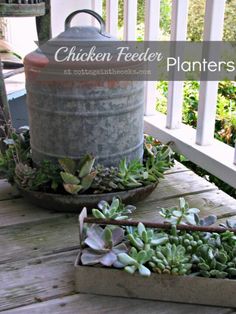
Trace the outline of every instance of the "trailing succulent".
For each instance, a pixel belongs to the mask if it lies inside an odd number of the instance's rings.
[[[111,226],[102,227],[97,225],[85,228],[85,238],[81,261],[85,265],[93,265],[98,264],[118,268],[122,268],[128,273],[133,274],[136,272],[143,276],[150,276],[152,272],[160,274],[181,275],[191,275],[216,278],[227,278],[236,279],[236,235],[230,229],[235,228],[235,223],[229,221],[223,226],[226,230],[220,233],[212,232],[179,230],[178,227],[179,222],[201,226],[208,226],[216,222],[216,217],[212,216],[200,218],[198,209],[191,209],[184,199],[179,199],[179,206],[172,209],[162,209],[162,215],[166,218],[165,222],[172,222],[170,228],[160,229],[147,228],[140,222],[137,227]],[[92,211],[94,217],[105,219],[115,219],[119,220],[128,219],[130,213],[135,209],[129,205],[125,206],[119,199],[114,198],[111,204],[104,201],[99,202],[98,209]]]
[[[47,192],[62,193],[67,193],[75,195],[89,191],[95,194],[115,191],[119,191],[136,188],[158,182],[163,176],[164,172],[173,166],[173,153],[169,147],[161,144],[150,137],[145,137],[144,146],[144,161],[134,160],[127,162],[126,158],[120,162],[119,167],[105,167],[99,164],[95,165],[95,159],[89,155],[84,156],[80,162],[67,158],[58,160],[58,164],[46,160],[38,165],[33,164],[31,154],[29,129],[22,129],[19,134],[12,132],[10,138],[6,138],[3,142],[4,150],[1,146],[0,161],[0,172],[7,177],[10,183],[15,183],[21,188],[30,190]]]

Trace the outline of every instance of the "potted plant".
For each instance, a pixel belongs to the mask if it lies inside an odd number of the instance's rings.
[[[190,208],[183,198],[180,198],[178,206],[168,209],[161,209],[160,214],[164,219],[164,223],[144,223],[127,219],[127,213],[132,212],[134,208],[124,207],[118,199],[113,199],[111,205],[103,201],[99,203],[98,208],[92,211],[94,218],[87,218],[86,209],[80,215],[80,237],[81,249],[75,263],[76,279],[76,290],[80,292],[139,298],[221,306],[236,307],[234,292],[236,285],[236,223],[228,220],[225,225],[217,226],[209,226],[216,222],[217,218],[213,215],[203,218],[198,217],[200,210],[196,208]]]
[[[79,162],[68,158],[60,159],[57,162],[48,160],[44,160],[39,164],[35,164],[32,159],[30,143],[30,134],[28,128],[21,128],[19,134],[11,129],[3,141],[4,147],[0,156],[0,171],[4,173],[10,183],[16,185],[22,194],[26,196],[33,202],[44,207],[57,210],[76,211],[81,210],[85,204],[89,208],[93,207],[101,198],[107,201],[111,201],[116,194],[125,201],[136,201],[144,198],[153,191],[159,181],[163,177],[166,170],[173,166],[173,153],[169,146],[162,144],[150,136],[145,136],[143,161],[137,160],[133,160],[128,163],[124,158],[120,163],[118,167],[106,167],[97,163],[94,157],[88,154],[83,157]]]

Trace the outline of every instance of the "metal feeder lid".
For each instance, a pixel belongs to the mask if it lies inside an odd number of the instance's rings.
[[[72,13],[66,18],[65,23],[65,31],[60,34],[55,38],[50,41],[64,41],[62,40],[71,41],[117,41],[118,39],[107,33],[106,34],[105,27],[105,23],[102,17],[97,13],[91,10],[87,9],[82,9],[84,10],[79,10]],[[90,26],[79,26],[71,27],[71,22],[74,17],[78,14],[82,14],[80,13],[86,13],[91,15],[95,18],[96,18],[100,25],[100,30],[96,27]]]

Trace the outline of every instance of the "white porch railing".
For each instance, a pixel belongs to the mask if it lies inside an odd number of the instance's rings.
[[[197,131],[182,123],[183,86],[183,82],[169,82],[168,103],[166,116],[156,111],[155,82],[147,82],[146,89],[145,120],[145,131],[164,142],[173,142],[173,149],[184,155],[192,161],[229,184],[236,188],[236,150],[214,138],[214,130],[215,124],[218,86],[218,82],[200,82]],[[205,41],[221,40],[223,32],[225,0],[206,0],[205,18],[204,39]],[[188,0],[172,0],[171,40],[175,41],[186,40],[187,30]],[[160,0],[145,0],[145,40],[154,40],[158,39],[159,33],[160,7]],[[124,39],[129,40],[136,40],[137,13],[137,0],[124,0]],[[118,0],[107,0],[107,29],[116,36],[117,32]],[[92,8],[96,8],[97,3],[102,2],[102,0],[92,0]]]
[[[184,155],[193,162],[197,164],[219,178],[236,188],[236,147],[235,149],[213,138],[216,114],[218,82],[200,82],[197,131],[182,123],[183,86],[183,82],[169,82],[169,88],[167,112],[166,116],[160,113],[156,112],[155,82],[147,82],[146,86],[145,123],[145,132],[146,132],[156,137],[163,142],[173,142],[173,149]],[[101,14],[102,8],[102,0],[52,0],[52,24],[54,36],[62,30],[66,13],[76,9],[91,8]],[[221,40],[223,31],[224,12],[225,0],[206,0],[204,40]],[[188,0],[172,0],[171,40],[176,41],[185,40],[187,31]],[[145,0],[145,40],[158,40],[159,32],[160,8],[160,0]],[[136,40],[137,13],[137,0],[124,0],[124,39],[129,40]],[[118,0],[106,0],[107,31],[116,36],[118,31]]]

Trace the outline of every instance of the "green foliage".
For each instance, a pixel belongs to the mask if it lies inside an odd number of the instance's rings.
[[[220,82],[218,91],[217,112],[215,127],[215,137],[227,144],[233,146],[236,139],[236,84],[233,82]],[[197,113],[199,97],[199,82],[185,82],[184,87],[183,117],[183,122],[195,128],[197,125]],[[205,176],[209,181],[214,183],[224,191],[234,197],[236,197],[236,193],[235,189],[224,183],[224,182],[200,168],[182,156],[176,154],[174,158],[181,162],[201,176]],[[157,89],[158,93],[157,102],[157,110],[165,114],[167,109],[167,104],[168,82],[157,82]]]
[[[43,161],[36,169],[28,164],[21,163],[17,163],[14,172],[14,180],[17,184],[19,186],[25,189],[28,189],[34,191],[42,191],[47,192],[53,190],[55,192],[62,183],[59,173],[60,170],[58,166],[53,164],[51,161]]]
[[[190,0],[189,6],[188,27],[188,38],[192,41],[201,41],[203,38],[204,21],[205,7],[205,0]],[[227,0],[226,3],[224,23],[224,32],[223,39],[226,41],[235,41],[236,37],[236,29],[231,25],[234,25],[235,21],[236,0]]]
[[[118,176],[120,177],[122,185],[126,188],[136,188],[142,186],[141,180],[145,180],[145,176],[147,176],[147,175],[141,162],[137,160],[132,161],[128,164],[126,160],[127,159],[125,159],[120,162]]]
[[[160,7],[160,26],[161,30],[164,35],[168,35],[170,34],[171,16],[171,0],[161,0]]]
[[[80,163],[68,158],[60,159],[57,163],[45,160],[38,165],[34,165],[32,160],[30,146],[29,131],[19,134],[12,133],[12,137],[4,140],[6,148],[0,156],[0,170],[12,185],[15,181],[20,188],[36,191],[64,193],[62,192],[66,192],[73,195],[89,190],[93,193],[100,193],[130,189],[157,182],[160,177],[163,177],[163,173],[173,165],[172,151],[167,146],[155,141],[152,137],[148,137],[148,147],[146,138],[145,143],[145,154],[143,163],[137,160],[130,161],[128,164],[125,159],[121,161],[119,167],[111,167],[107,168],[101,165],[94,166],[95,159],[89,155],[84,156]]]
[[[203,245],[199,246],[192,258],[193,263],[195,263],[200,275],[204,277],[208,277],[223,278],[229,277],[230,278],[236,275],[236,268],[235,257],[231,258],[231,252],[227,252],[221,244],[219,248],[206,244]],[[236,247],[232,250],[235,251]]]
[[[41,162],[41,163],[37,168],[35,179],[32,186],[29,186],[30,189],[33,190],[50,192],[51,190],[54,192],[58,190],[59,186],[63,185],[62,184],[62,180],[59,173],[60,169],[58,165],[53,163],[52,161],[48,161],[46,160]]]
[[[10,183],[14,183],[15,170],[16,164],[21,162],[23,163],[27,163],[30,157],[30,148],[29,135],[29,131],[24,129],[21,133],[18,134],[13,131],[11,133],[11,137],[7,138],[3,141],[4,149],[1,150],[0,157],[0,172],[7,178]]]
[[[127,205],[123,204],[121,200],[118,198],[114,197],[112,201],[111,205],[107,202],[103,200],[98,203],[98,208],[100,209],[93,208],[95,209],[92,209],[93,216],[96,218],[107,219],[112,219],[119,220],[128,219],[128,218],[127,214],[131,214],[136,208],[135,206],[131,205]]]
[[[162,145],[158,145],[148,142],[148,139],[146,139],[145,146],[145,154],[148,155],[146,162],[146,168],[148,175],[148,177],[149,181],[154,182],[163,177],[164,172],[171,168],[173,165],[173,153],[170,147]]]
[[[166,145],[163,145],[150,136],[145,136],[144,145],[144,164],[137,160],[131,161],[128,165],[126,160],[122,160],[119,166],[119,170],[118,175],[120,179],[120,183],[126,188],[132,188],[139,187],[143,185],[147,185],[154,182],[158,182],[159,178],[163,178],[164,173],[173,166],[173,153],[170,147]]]

